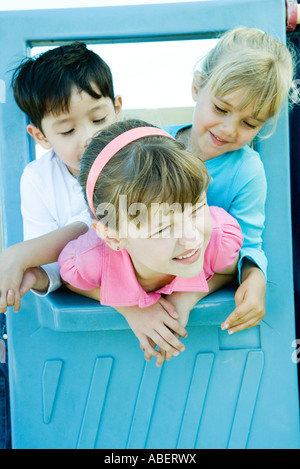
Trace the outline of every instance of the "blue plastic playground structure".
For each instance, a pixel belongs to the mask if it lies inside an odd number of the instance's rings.
[[[185,352],[159,369],[154,362],[146,363],[136,338],[121,315],[111,308],[100,306],[96,302],[61,289],[45,298],[39,298],[30,293],[23,299],[21,311],[17,314],[10,310],[7,315],[13,448],[257,448],[300,448],[298,402],[297,366],[292,357],[295,347],[295,319],[293,293],[290,197],[288,109],[284,108],[276,132],[271,138],[260,142],[258,148],[265,166],[268,184],[264,246],[269,262],[266,316],[259,326],[230,336],[220,329],[220,324],[234,308],[233,291],[229,289],[215,293],[197,305],[191,314]],[[22,240],[22,223],[20,209],[19,181],[24,167],[35,155],[25,130],[26,118],[15,104],[10,86],[12,69],[33,44],[57,44],[76,39],[92,42],[167,40],[208,37],[238,25],[253,26],[268,31],[284,42],[286,37],[284,0],[221,0],[215,1],[154,5],[9,12],[0,12],[0,34],[1,46],[0,77],[3,90],[0,101],[0,177],[3,235],[3,248]]]

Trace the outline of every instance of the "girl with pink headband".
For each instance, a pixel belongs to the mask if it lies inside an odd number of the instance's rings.
[[[66,246],[59,257],[60,274],[70,289],[97,299],[104,305],[112,306],[124,316],[138,339],[147,360],[156,355],[158,366],[165,360],[185,349],[179,338],[186,336],[186,326],[190,310],[210,290],[208,285],[218,274],[229,280],[236,271],[237,258],[242,242],[241,230],[236,220],[220,208],[207,206],[206,198],[209,176],[204,164],[181,144],[164,131],[141,121],[130,120],[113,124],[93,138],[82,158],[79,181],[95,219],[90,230]],[[170,313],[166,304],[174,298],[176,313]]]

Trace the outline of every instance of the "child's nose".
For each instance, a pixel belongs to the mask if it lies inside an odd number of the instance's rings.
[[[232,116],[225,119],[222,126],[223,127],[222,130],[224,134],[225,135],[229,137],[233,137],[236,135],[237,131],[237,123],[234,117],[235,116]]]
[[[201,238],[202,238],[201,234],[197,228],[191,224],[192,225],[186,226],[185,226],[183,230],[182,235],[178,240],[178,244],[188,249],[193,248],[199,244],[200,244]]]
[[[87,148],[91,141],[93,135],[90,129],[88,128],[83,128],[80,133],[80,143],[81,147],[85,150]]]
[[[88,138],[87,140],[86,138],[85,144],[85,148],[87,148],[91,142],[92,140],[92,138]]]

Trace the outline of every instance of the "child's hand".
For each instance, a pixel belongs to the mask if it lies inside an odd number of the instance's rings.
[[[173,305],[175,309],[178,314],[178,320],[181,326],[184,327],[187,325],[189,319],[190,313],[193,308],[203,296],[206,296],[201,292],[173,292],[172,294],[167,296],[167,300]],[[165,360],[170,361],[173,355],[168,352],[162,351],[161,356],[157,358],[156,362],[156,366],[162,366]]]
[[[178,321],[182,327],[186,327],[189,319],[190,312],[196,304],[202,297],[202,293],[198,292],[174,292],[166,298],[168,299],[175,308],[178,315]],[[171,360],[172,356],[169,352],[165,352],[164,357],[167,361]]]
[[[221,326],[223,330],[227,329],[229,334],[256,326],[265,317],[265,290],[266,288],[265,279],[260,269],[253,266],[242,283],[237,290],[235,294],[235,298],[236,308],[224,322]]]
[[[5,313],[8,306],[12,306],[15,305],[15,311],[18,311],[20,308],[20,295],[19,291],[23,278],[24,272],[23,268],[20,264],[17,259],[17,255],[13,255],[14,251],[13,248],[9,248],[0,254],[0,312]]]
[[[28,269],[23,273],[20,269],[14,271],[15,275],[14,279],[10,279],[10,275],[4,279],[1,278],[0,283],[0,312],[3,313],[7,310],[7,307],[14,306],[14,312],[19,312],[21,305],[21,297],[25,295],[33,287],[41,291],[47,290],[49,281],[48,276],[42,268],[36,267]]]
[[[176,310],[179,322],[182,327],[185,327],[188,322],[189,316],[191,310],[200,299],[206,295],[206,294],[199,292],[173,292],[172,294],[167,296],[167,301],[171,303],[174,307],[174,310]],[[161,350],[161,355],[157,357],[156,366],[162,366],[164,361],[165,360],[169,361],[172,357],[177,355],[171,353],[167,351]],[[151,357],[150,356],[145,353],[145,359],[150,361]],[[180,337],[175,333],[176,338]]]
[[[186,337],[187,333],[184,327],[182,327],[177,319],[178,316],[173,306],[162,297],[157,303],[146,308],[132,307],[120,308],[119,306],[117,309],[126,319],[132,330],[140,342],[140,346],[144,353],[146,360],[151,360],[151,357],[161,358],[162,352],[167,352],[172,355],[177,355],[186,349],[180,341],[178,337]],[[154,349],[157,344],[160,350]],[[160,362],[158,361],[158,367]]]

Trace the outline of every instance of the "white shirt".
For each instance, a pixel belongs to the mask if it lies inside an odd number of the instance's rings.
[[[77,180],[68,170],[66,166],[58,157],[53,150],[48,150],[41,158],[30,163],[26,166],[21,178],[21,210],[23,218],[23,232],[24,240],[35,238],[77,221],[85,222],[90,228],[92,218],[88,207],[85,201],[82,190]],[[43,267],[49,278],[50,283],[47,293],[55,290],[61,286],[61,279],[57,262]]]

